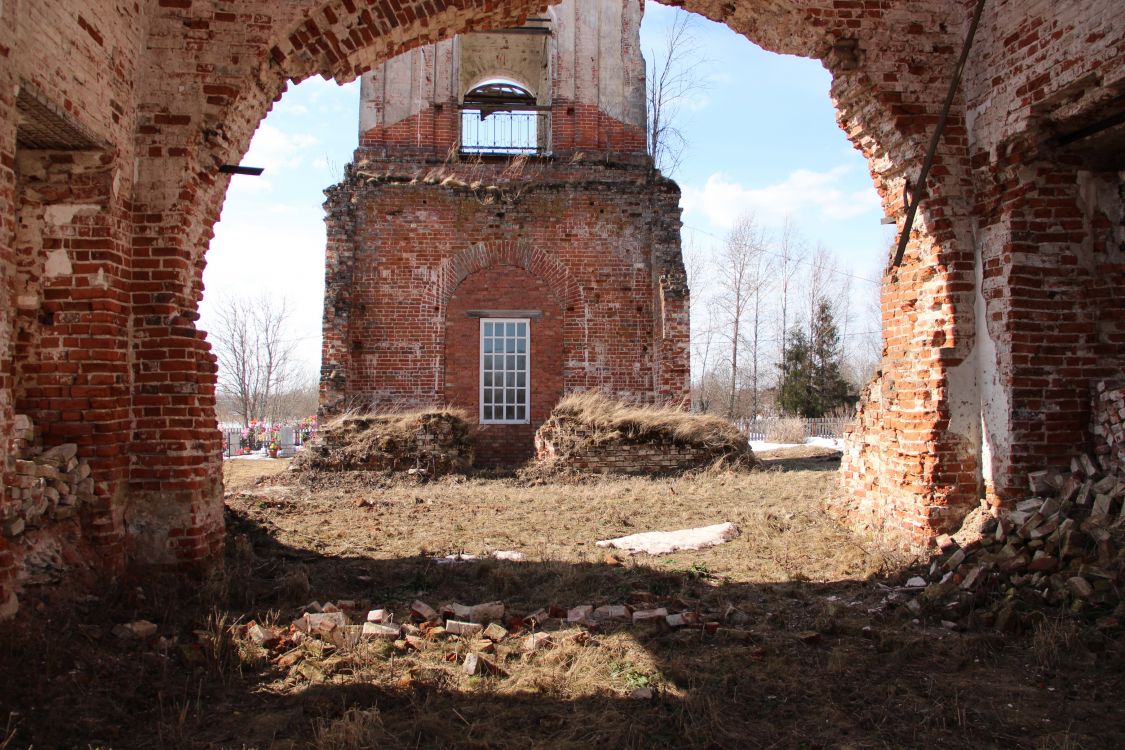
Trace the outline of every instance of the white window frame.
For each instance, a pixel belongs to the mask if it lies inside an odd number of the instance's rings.
[[[532,384],[531,341],[531,318],[506,318],[482,317],[480,321],[478,341],[478,395],[479,403],[478,416],[480,424],[498,425],[509,424],[530,424],[530,396]],[[523,323],[526,327],[526,350],[525,354],[526,376],[523,403],[525,417],[521,419],[485,419],[484,414],[485,403],[484,394],[485,389],[484,380],[484,358],[485,324],[492,324]],[[495,375],[496,371],[494,367],[491,372]],[[514,406],[520,406],[517,402]]]

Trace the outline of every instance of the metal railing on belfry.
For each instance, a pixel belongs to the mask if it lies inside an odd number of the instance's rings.
[[[461,152],[469,154],[536,154],[542,151],[543,136],[546,132],[548,112],[516,110],[483,113],[478,109],[464,109],[461,114]]]

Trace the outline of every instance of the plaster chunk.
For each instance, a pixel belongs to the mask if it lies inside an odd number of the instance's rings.
[[[57,277],[71,274],[73,271],[71,262],[64,248],[58,248],[49,252],[46,258],[44,266],[44,274],[48,277]]]

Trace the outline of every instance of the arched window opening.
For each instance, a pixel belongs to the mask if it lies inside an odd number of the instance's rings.
[[[461,122],[461,152],[472,154],[536,154],[546,152],[547,119],[550,107],[539,105],[534,95],[522,86],[510,81],[497,79],[487,81],[469,91],[463,99]]]

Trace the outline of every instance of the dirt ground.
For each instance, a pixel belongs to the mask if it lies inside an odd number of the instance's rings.
[[[229,548],[223,571],[191,587],[114,582],[96,595],[65,601],[32,591],[18,620],[0,630],[0,748],[137,748],[672,748],[1115,748],[1125,746],[1125,644],[1120,633],[1107,634],[1058,613],[1030,616],[1019,633],[957,632],[941,626],[939,612],[914,619],[894,590],[919,562],[887,554],[833,524],[821,503],[835,488],[838,460],[828,451],[764,454],[765,469],[669,479],[449,478],[427,484],[356,474],[295,476],[282,461],[227,461]],[[589,630],[548,620],[552,646],[528,655],[522,650],[526,629],[491,645],[446,635],[335,646],[313,639],[266,650],[242,635],[250,621],[285,629],[310,602],[354,601],[357,624],[369,608],[386,608],[403,621],[417,598],[430,604],[503,601],[509,614],[524,616],[542,608],[621,604],[701,613],[714,629],[606,625]],[[659,556],[609,554],[594,541],[642,531],[693,527],[726,521],[737,523],[741,536],[717,548]],[[441,565],[434,559],[458,552],[485,556],[501,550],[523,553],[521,562],[488,559]],[[141,618],[157,624],[152,637],[122,640],[112,627]],[[462,664],[469,651],[482,651],[496,671],[468,677]]]

